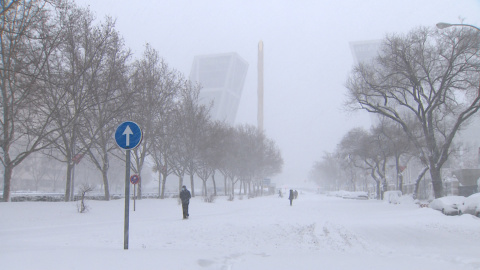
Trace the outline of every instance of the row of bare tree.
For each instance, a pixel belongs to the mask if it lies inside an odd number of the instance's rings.
[[[418,181],[421,180],[428,168],[425,163],[418,159],[419,153],[414,146],[403,133],[404,133],[400,126],[385,118],[379,118],[377,124],[369,130],[362,128],[355,128],[349,131],[342,139],[333,153],[325,153],[322,160],[315,163],[311,173],[312,179],[319,179],[322,186],[328,190],[338,190],[342,187],[356,191],[359,186],[364,190],[369,190],[369,183],[373,180],[378,198],[381,198],[381,191],[387,190],[388,185],[387,180],[388,170],[393,170],[393,174],[397,179],[391,179],[395,184],[395,189],[402,190],[403,184],[403,177],[402,172],[406,167],[406,163],[410,167],[417,169],[424,169]]]
[[[120,35],[115,29],[115,22],[109,17],[98,23],[90,10],[76,6],[74,2],[58,0],[20,0],[16,1],[0,1],[2,12],[0,16],[0,57],[1,117],[0,160],[4,167],[3,201],[9,201],[13,170],[33,153],[44,153],[66,164],[65,201],[71,200],[74,193],[73,173],[75,164],[83,157],[94,165],[101,173],[106,200],[110,198],[108,177],[109,159],[113,157],[126,159],[114,142],[114,133],[117,126],[127,120],[136,122],[143,130],[143,139],[139,147],[132,151],[132,169],[140,175],[148,157],[153,160],[162,179],[159,192],[163,198],[163,189],[167,175],[174,174],[179,177],[179,187],[183,184],[183,175],[190,174],[192,192],[194,188],[193,176],[197,174],[204,182],[218,170],[234,183],[240,181],[251,182],[280,172],[283,163],[280,152],[273,142],[265,137],[263,132],[249,126],[231,127],[223,123],[212,122],[209,117],[209,107],[198,104],[200,86],[189,81],[179,72],[169,67],[156,51],[147,44],[143,56],[133,60]],[[141,199],[142,190],[140,181],[138,193]]]
[[[354,67],[347,81],[348,97],[345,107],[355,110],[364,110],[379,117],[378,123],[369,131],[358,128],[351,130],[343,139],[334,153],[327,153],[322,160],[313,166],[312,175],[321,182],[328,182],[332,178],[338,182],[352,181],[356,167],[371,176],[368,181],[375,180],[378,193],[386,182],[386,173],[390,166],[395,170],[395,175],[399,175],[406,165],[416,166],[418,191],[418,183],[426,173],[430,173],[435,198],[444,196],[441,169],[457,148],[454,140],[461,131],[467,127],[480,108],[479,83],[480,61],[479,53],[480,43],[480,33],[470,27],[460,27],[443,30],[422,27],[413,30],[404,35],[392,34],[385,37],[377,57],[371,63],[361,63]],[[333,166],[347,168],[341,176],[335,174]]]

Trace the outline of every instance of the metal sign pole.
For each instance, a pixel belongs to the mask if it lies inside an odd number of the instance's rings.
[[[125,208],[124,229],[124,249],[127,250],[128,248],[129,228],[129,215],[130,185],[130,149],[129,149],[127,150],[126,151],[126,167],[125,188]]]
[[[125,200],[124,239],[124,249],[128,249],[129,225],[129,212],[130,190],[130,153],[130,149],[134,149],[142,142],[143,134],[139,126],[135,122],[127,121],[120,124],[115,132],[115,140],[118,146],[126,151],[126,165],[125,188]]]

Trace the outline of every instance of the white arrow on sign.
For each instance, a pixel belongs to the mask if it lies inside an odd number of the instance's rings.
[[[126,126],[125,130],[122,135],[126,135],[126,145],[128,148],[130,141],[130,135],[133,135],[133,133],[129,126],[127,124],[127,128]]]

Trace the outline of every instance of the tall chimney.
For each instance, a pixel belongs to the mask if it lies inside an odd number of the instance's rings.
[[[257,123],[257,129],[263,132],[264,127],[263,126],[263,94],[264,88],[263,90],[264,85],[263,80],[263,41],[260,41],[258,45],[258,92],[257,90],[258,98],[258,104]]]

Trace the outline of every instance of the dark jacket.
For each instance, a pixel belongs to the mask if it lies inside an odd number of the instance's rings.
[[[186,189],[182,189],[182,191],[180,193],[180,198],[182,202],[182,204],[188,204],[191,197],[191,192]]]

